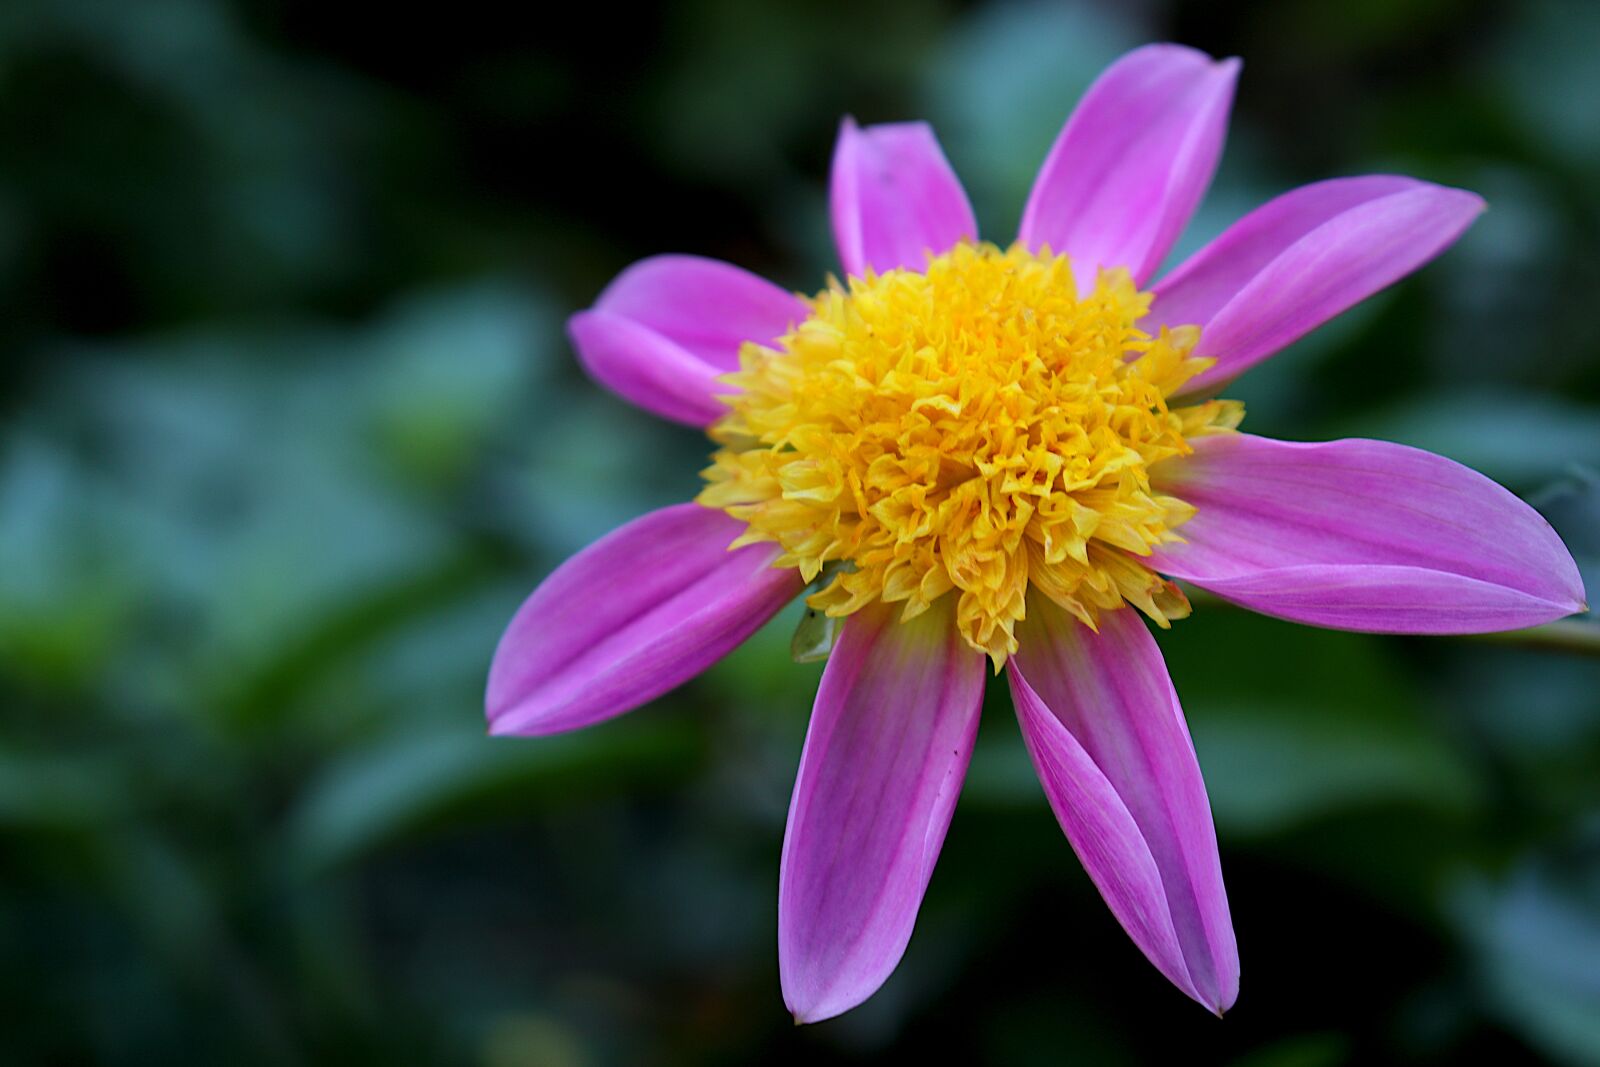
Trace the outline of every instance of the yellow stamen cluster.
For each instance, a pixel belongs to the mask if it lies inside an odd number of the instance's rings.
[[[1183,595],[1140,561],[1195,512],[1186,502],[1151,490],[1149,467],[1190,450],[1185,438],[1236,428],[1243,408],[1225,400],[1169,408],[1167,398],[1210,362],[1190,356],[1200,330],[1186,325],[1151,336],[1136,327],[1151,303],[1123,269],[1101,271],[1092,290],[1080,296],[1068,257],[964,243],[930,261],[925,272],[898,270],[833,284],[810,302],[811,316],[770,348],[747,343],[739,371],[727,376],[729,413],[710,430],[719,445],[698,500],[749,525],[739,543],[775,542],[783,549],[776,565],[798,568],[808,582],[828,574],[808,603],[837,618],[879,600],[904,603],[902,618],[911,619],[948,592],[959,590],[956,619],[964,638],[1000,666],[1018,648],[1013,628],[1025,615],[1029,584],[1093,628],[1098,612],[1132,603],[1162,626],[1189,613]]]

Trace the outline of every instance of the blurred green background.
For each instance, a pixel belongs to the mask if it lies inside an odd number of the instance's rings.
[[[797,1031],[781,1006],[775,959],[776,872],[785,810],[818,668],[788,662],[789,614],[709,674],[636,714],[578,735],[535,741],[486,739],[479,700],[492,645],[521,597],[564,556],[619,522],[694,492],[706,442],[632,410],[582,377],[561,326],[631,259],[669,249],[724,257],[808,291],[833,267],[823,196],[838,117],[933,120],[992,237],[1008,240],[1037,165],[1078,92],[1128,46],[1168,38],[1246,60],[1224,168],[1180,255],[1271,194],[1319,177],[1392,170],[1481,191],[1492,209],[1445,258],[1254,372],[1238,387],[1253,431],[1307,440],[1362,433],[1433,448],[1501,479],[1546,512],[1600,583],[1600,4],[1482,0],[937,4],[691,0],[643,12],[587,3],[519,10],[479,0],[424,11],[267,0],[4,0],[0,26],[0,1063],[441,1063],[487,1067],[946,1060],[1003,1064],[1200,1062],[1279,1067],[1395,1062],[1600,1063],[1600,659],[1509,643],[1324,634],[1207,603],[1162,638],[1210,785],[1245,971],[1239,1006],[1220,1023],[1170,989],[1116,928],[1053,822],[998,689],[916,934],[900,970],[865,1007]]]

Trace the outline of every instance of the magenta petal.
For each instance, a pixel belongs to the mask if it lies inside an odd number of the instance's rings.
[[[1265,614],[1326,627],[1388,633],[1473,633],[1527,627],[1583,610],[1584,590],[1574,561],[1548,523],[1528,505],[1483,475],[1443,457],[1392,443],[1356,439],[1317,444],[1287,443],[1241,434],[1197,438],[1193,455],[1165,462],[1151,470],[1157,487],[1195,505],[1198,513],[1178,530],[1187,543],[1161,546],[1150,560],[1153,567]]]
[[[660,255],[642,260],[623,271],[600,295],[594,308],[627,318],[658,333],[719,373],[738,369],[740,347],[749,340],[767,346],[807,317],[807,308],[801,298],[749,272],[721,261],[688,255]]]
[[[571,317],[567,328],[583,365],[595,379],[646,411],[695,426],[707,426],[727,411],[715,394],[730,391],[716,380],[739,366],[739,348],[747,341],[770,345],[807,315],[804,303],[797,297],[730,264],[691,256],[659,256],[644,260],[623,271],[600,296],[593,309]]]
[[[779,960],[785,1001],[799,1022],[813,1022],[835,1016],[861,1003],[883,983],[902,957],[951,817],[975,739],[985,680],[985,658],[959,638],[953,619],[954,596],[947,596],[913,621],[900,624],[898,605],[876,605],[848,617],[828,662],[815,703],[791,803],[781,862],[779,906]]]
[[[1207,795],[1184,719],[1160,652],[1139,616],[1129,609],[1101,613],[1097,635],[1041,596],[1030,598],[1028,620],[1017,628],[1020,648],[1007,670],[1025,741],[1055,814],[1074,849],[1120,923],[1155,966],[1189,996],[1219,1014],[1231,1007],[1238,993],[1239,965]]]
[[[653,330],[621,316],[606,311],[590,310],[573,315],[568,321],[568,332],[583,365],[593,378],[636,406],[668,419],[699,427],[710,425],[728,410],[716,397],[718,370]]]
[[[1065,125],[1037,177],[1023,215],[1019,237],[1030,249],[1044,245],[1072,257],[1081,288],[1093,285],[1097,267],[1127,267],[1141,285],[1161,263],[1196,208],[1215,171],[1225,134],[1239,65],[1237,60],[1214,61],[1202,52],[1176,45],[1150,45],[1128,53],[1106,70],[1089,89]]]
[[[691,503],[657,510],[612,532],[559,566],[522,605],[499,642],[489,674],[486,704],[491,734],[543,735],[583,727],[630,710],[692,678],[733,649],[796,595],[803,585],[795,571],[770,567],[777,549],[761,544],[729,551],[727,547],[745,528],[726,514]]]
[[[1168,275],[1155,288],[1156,298],[1143,326],[1196,324],[1203,328],[1195,355],[1215,359],[1217,364],[1190,381],[1184,393],[1210,392],[1326,321],[1419,268],[1454,242],[1485,207],[1481,198],[1469,192],[1399,177],[1373,176],[1320,182],[1282,195],[1248,215]]]
[[[942,253],[963,239],[976,239],[976,223],[966,195],[930,128],[926,123],[885,124],[861,128],[848,117],[841,126],[832,164],[830,195],[834,235],[843,267],[849,276],[863,276],[868,269],[881,273],[896,268],[923,271],[929,253]]]
[[[1381,198],[1430,186],[1407,177],[1378,175],[1328,180],[1303,186],[1277,197],[1246,215],[1155,285],[1156,303],[1144,326],[1205,324],[1265,267],[1302,237],[1348,210]]]

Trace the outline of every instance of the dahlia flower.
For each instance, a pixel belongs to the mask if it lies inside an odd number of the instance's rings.
[[[1241,433],[1242,405],[1215,395],[1248,368],[1442,252],[1485,206],[1473,193],[1387,174],[1322,181],[1273,199],[1151,284],[1215,172],[1239,66],[1184,47],[1154,44],[1121,57],[1089,88],[1043,164],[1010,247],[979,242],[968,200],[927,124],[841,125],[830,176],[831,218],[844,274],[812,297],[791,294],[732,265],[689,256],[651,257],[625,270],[569,328],[591,376],[647,411],[706,430],[715,446],[698,499],[637,518],[563,563],[532,593],[503,634],[489,675],[486,705],[492,734],[543,735],[590,725],[642,705],[709,667],[803,591],[831,641],[792,794],[778,875],[781,990],[797,1021],[818,1021],[857,1006],[885,981],[904,953],[973,749],[988,664],[1005,671],[1027,749],[1060,826],[1119,923],[1158,970],[1187,995],[1220,1015],[1237,997],[1239,964],[1205,787],[1180,706],[1145,617],[1161,629],[1190,612],[1176,578],[1250,610],[1306,624],[1379,633],[1454,634],[1526,627],[1586,609],[1576,565],[1546,521],[1503,487],[1447,458],[1376,440],[1286,443]]]

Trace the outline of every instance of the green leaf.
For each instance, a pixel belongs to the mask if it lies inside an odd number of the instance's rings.
[[[1570,855],[1534,855],[1498,883],[1485,880],[1464,886],[1456,896],[1455,913],[1463,938],[1473,950],[1477,983],[1494,1011],[1550,1057],[1576,1066],[1600,1062],[1600,876],[1600,827],[1591,825]]]
[[[490,738],[476,730],[453,728],[409,733],[362,749],[334,763],[313,779],[289,823],[290,851],[309,874],[354,861],[383,846],[440,824],[459,825],[471,814],[499,819],[529,812],[532,805],[547,805],[608,792],[627,792],[652,781],[675,780],[693,772],[699,761],[695,732],[684,723],[634,722],[549,738]]]
[[[16,830],[51,830],[103,825],[126,814],[128,784],[118,766],[102,758],[65,755],[59,752],[34,752],[7,747],[0,750],[0,826]]]
[[[1566,474],[1576,464],[1600,469],[1600,409],[1551,395],[1508,389],[1489,391],[1443,391],[1381,411],[1346,420],[1340,428],[1350,435],[1392,440],[1447,456],[1512,487],[1540,486]]]
[[[1035,174],[1078,98],[1108,63],[1139,43],[1140,33],[1111,7],[1033,2],[975,8],[957,31],[949,34],[941,53],[927,68],[926,108],[980,215],[980,231],[988,235],[1013,232]]]
[[[1219,831],[1230,838],[1279,834],[1335,813],[1401,803],[1458,815],[1477,802],[1477,786],[1467,766],[1421,715],[1412,685],[1385,652],[1391,646],[1377,638],[1310,630],[1202,601],[1194,616],[1159,637],[1195,742]],[[976,802],[1012,806],[1042,805],[1044,799],[1012,718],[1003,685],[993,686],[964,794]]]
[[[1468,812],[1477,800],[1477,786],[1466,764],[1424,717],[1414,686],[1392,659],[1392,643],[1373,637],[1318,631],[1203,603],[1192,618],[1177,624],[1162,644],[1192,731],[1219,829],[1228,834],[1276,834],[1337,811],[1400,803],[1453,813]]]

